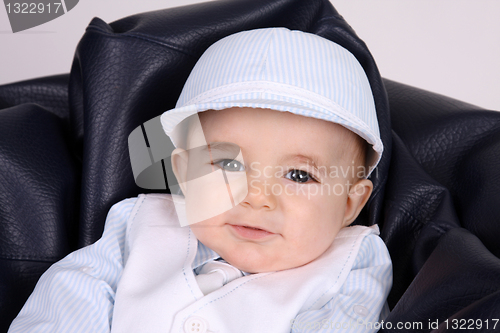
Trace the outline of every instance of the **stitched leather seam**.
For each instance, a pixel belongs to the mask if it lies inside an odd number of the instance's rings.
[[[120,34],[112,33],[107,32],[95,26],[88,26],[86,30],[100,33],[107,36],[112,37],[118,38],[123,36],[126,37],[135,38],[163,46],[175,51],[180,52],[191,57],[198,58],[197,56],[186,50],[179,47],[178,45],[166,43],[166,42],[151,38],[138,33],[124,33]]]

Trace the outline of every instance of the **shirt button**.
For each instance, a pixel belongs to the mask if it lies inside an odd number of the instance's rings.
[[[200,317],[194,316],[189,318],[185,321],[184,328],[184,332],[189,333],[206,333],[208,330],[208,324],[206,320]]]
[[[369,313],[368,309],[365,307],[361,305],[356,305],[353,307],[353,311],[358,315],[362,317],[366,317]]]

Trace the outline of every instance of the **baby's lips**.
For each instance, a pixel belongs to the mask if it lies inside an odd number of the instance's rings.
[[[267,229],[260,226],[252,226],[248,224],[230,224],[230,225],[238,227],[246,227],[244,228],[259,230],[264,231],[271,234],[273,234],[275,233]]]
[[[236,225],[230,224],[229,226],[242,238],[258,240],[269,236],[275,235],[275,234],[264,229],[256,228],[243,225]]]

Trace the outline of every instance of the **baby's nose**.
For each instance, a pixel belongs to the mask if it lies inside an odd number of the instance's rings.
[[[262,177],[257,178],[253,178],[248,179],[248,194],[242,202],[242,204],[250,206],[255,209],[266,209],[271,210],[276,208],[277,203],[277,199],[273,192],[273,186],[280,185],[276,183],[271,181],[271,179],[262,179]]]

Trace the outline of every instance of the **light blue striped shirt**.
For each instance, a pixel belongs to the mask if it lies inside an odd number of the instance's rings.
[[[87,332],[109,332],[111,327],[115,294],[123,269],[124,248],[127,220],[138,198],[131,198],[122,201],[113,206],[108,214],[102,238],[95,243],[72,253],[54,264],[43,274],[30,297],[12,324],[8,332],[62,332],[66,333]],[[364,311],[382,309],[381,318],[385,318],[387,310],[385,299],[392,285],[392,266],[385,244],[378,236],[372,234],[365,237],[351,271],[347,279],[337,295],[324,305],[321,309],[299,313],[290,326],[290,332],[328,332],[339,328],[334,325],[344,324],[343,330],[356,332],[365,331],[376,331],[377,327],[356,326],[356,319],[348,314],[353,311],[362,316]],[[198,249],[193,265],[194,270],[207,262],[219,257],[217,253],[198,242]],[[372,290],[381,290],[375,286],[384,285],[385,295],[374,294]]]

